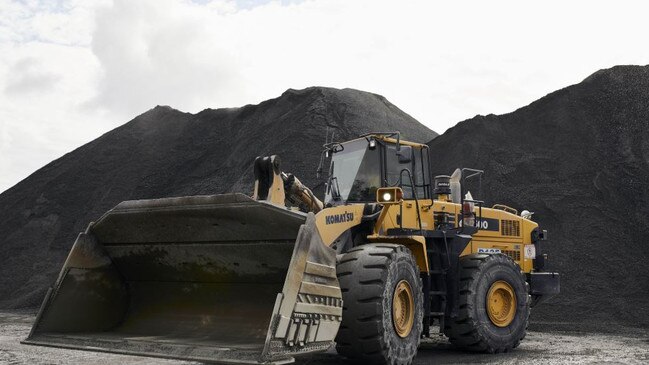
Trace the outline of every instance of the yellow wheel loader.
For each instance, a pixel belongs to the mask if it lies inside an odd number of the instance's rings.
[[[559,274],[545,271],[542,243],[548,234],[530,219],[532,214],[501,205],[486,207],[466,190],[468,180],[482,178],[481,170],[458,169],[450,176],[431,176],[429,164],[431,157],[427,145],[402,141],[398,132],[367,134],[349,142],[325,144],[322,160],[331,158],[324,201],[319,199],[294,176],[281,171],[278,156],[258,157],[254,166],[255,182],[254,195],[233,194],[127,201],[120,203],[79,234],[55,284],[49,290],[25,344],[29,344],[220,363],[289,363],[297,356],[326,350],[335,344],[338,354],[366,364],[409,364],[415,356],[421,338],[429,335],[433,323],[458,347],[472,351],[501,352],[515,348],[524,337],[531,307],[559,291]]]

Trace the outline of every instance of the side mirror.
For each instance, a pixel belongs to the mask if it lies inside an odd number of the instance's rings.
[[[400,150],[396,152],[398,157],[398,161],[400,164],[404,164],[409,163],[411,162],[413,158],[413,154],[412,147],[410,146],[402,146],[404,145],[400,146]]]

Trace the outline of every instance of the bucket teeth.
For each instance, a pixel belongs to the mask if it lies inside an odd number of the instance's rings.
[[[335,251],[325,246],[317,230],[314,214],[310,213],[307,218],[306,222],[300,229],[286,279],[283,288],[280,305],[274,311],[276,327],[271,327],[269,340],[265,352],[265,358],[273,358],[275,353],[290,352],[298,353],[311,351],[314,347],[328,346],[332,344],[342,318],[342,296],[335,272],[336,259]],[[284,348],[279,349],[275,346],[271,346],[273,340],[283,340],[277,342],[284,344]]]

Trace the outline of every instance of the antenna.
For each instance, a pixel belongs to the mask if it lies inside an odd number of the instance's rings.
[[[329,140],[329,127],[330,126],[326,125],[325,142],[323,146],[325,149],[321,152],[320,159],[316,172],[316,178],[319,179],[323,169],[323,163],[324,165],[325,159],[330,156],[328,156],[328,146],[333,142],[335,130],[332,130],[331,139],[331,143]]]

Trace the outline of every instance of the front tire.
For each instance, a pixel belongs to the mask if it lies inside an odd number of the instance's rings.
[[[422,331],[423,311],[423,298],[422,285],[418,267],[410,251],[404,246],[393,244],[366,244],[352,249],[339,260],[337,267],[337,273],[341,288],[343,300],[343,309],[342,322],[336,340],[336,348],[338,353],[352,360],[366,364],[388,364],[393,365],[410,364],[416,355]]]
[[[529,287],[519,266],[510,257],[500,254],[491,255],[481,254],[472,254],[460,258],[460,282],[459,309],[457,318],[446,317],[445,333],[455,346],[466,350],[491,353],[506,352],[518,346],[521,340],[525,337],[530,313],[530,304]]]

